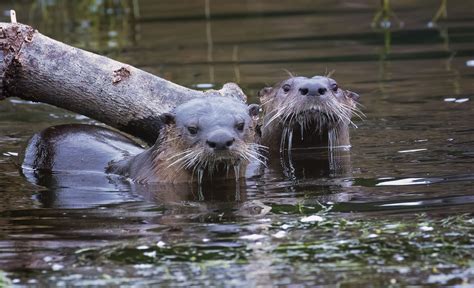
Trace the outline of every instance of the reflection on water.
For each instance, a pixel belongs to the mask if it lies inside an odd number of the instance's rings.
[[[19,15],[19,22],[26,23],[25,18],[39,30],[62,40],[68,43],[74,43],[75,46],[94,51],[115,55],[123,48],[131,45],[136,42],[136,32],[130,29],[135,29],[140,10],[138,1],[131,0],[121,1],[107,0],[101,1],[91,0],[69,1],[51,1],[37,0],[28,5],[12,2],[10,6],[6,5],[6,8],[12,8],[17,10]]]
[[[58,109],[14,99],[0,103],[0,266],[15,282],[48,285],[79,283],[83,285],[203,285],[242,286],[303,284],[408,285],[459,285],[474,282],[474,272],[469,264],[474,249],[472,212],[474,207],[473,168],[474,147],[472,119],[474,41],[474,1],[382,1],[385,6],[365,1],[212,1],[32,1],[2,1],[0,10],[17,9],[18,21],[34,25],[44,34],[73,45],[114,57],[183,85],[205,89],[230,81],[238,81],[253,102],[257,102],[256,91],[286,77],[288,72],[308,76],[335,70],[334,77],[342,88],[360,93],[365,120],[354,119],[359,129],[351,129],[351,152],[340,156],[342,169],[330,169],[328,151],[292,153],[292,165],[281,165],[278,160],[270,163],[263,176],[248,178],[237,194],[235,185],[206,187],[201,198],[194,187],[136,187],[117,178],[94,174],[44,175],[43,182],[28,181],[20,173],[17,155],[31,135],[49,126],[65,123],[95,123],[89,119]],[[309,222],[299,221],[315,214],[321,217]]]

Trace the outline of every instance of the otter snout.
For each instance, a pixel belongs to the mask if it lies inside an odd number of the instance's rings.
[[[235,138],[230,134],[224,131],[216,131],[216,132],[210,135],[209,136],[206,141],[207,145],[211,148],[215,150],[226,150],[230,148],[233,144],[235,142]]]
[[[299,88],[299,91],[301,95],[306,96],[321,96],[325,94],[328,90],[325,86],[319,83],[309,82],[307,82]]]

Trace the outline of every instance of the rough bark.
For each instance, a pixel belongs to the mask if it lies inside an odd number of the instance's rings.
[[[46,103],[72,111],[92,118],[151,143],[156,140],[161,124],[159,114],[171,111],[175,106],[192,98],[210,94],[217,94],[245,99],[245,95],[236,84],[228,83],[219,91],[198,91],[186,88],[126,64],[61,43],[43,35],[29,26],[21,24],[0,23],[0,100],[9,97],[17,97],[27,100]]]

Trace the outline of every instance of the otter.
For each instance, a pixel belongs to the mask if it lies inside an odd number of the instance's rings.
[[[260,161],[259,145],[254,143],[256,118],[259,112],[259,105],[253,104],[248,106],[242,102],[228,97],[218,96],[207,96],[194,99],[178,106],[170,113],[166,113],[160,116],[160,121],[164,123],[156,143],[148,149],[141,148],[136,142],[121,134],[107,128],[97,126],[78,124],[50,127],[32,137],[26,149],[22,166],[24,171],[44,171],[99,172],[124,176],[136,183],[167,183],[200,182],[204,179],[219,178],[239,178],[244,175],[247,164],[253,159]],[[228,174],[231,167],[235,173]]]
[[[260,143],[270,148],[270,152],[282,152],[300,148],[306,148],[327,147],[331,150],[337,147],[346,149],[350,147],[349,126],[355,124],[350,120],[353,114],[360,117],[362,113],[358,107],[359,95],[348,90],[342,90],[334,79],[322,76],[315,76],[311,78],[303,77],[291,77],[276,84],[272,87],[266,87],[258,92],[264,114],[261,129],[261,138]]]
[[[108,169],[109,172],[125,175],[137,182],[164,182],[171,183],[187,182],[195,180],[201,182],[204,176],[229,178],[229,168],[234,169],[236,179],[243,177],[245,173],[245,169],[251,160],[261,161],[259,145],[255,143],[255,124],[259,111],[259,106],[255,104],[248,106],[239,101],[224,97],[205,97],[191,100],[177,107],[173,114],[166,114],[162,116],[166,124],[154,146],[139,155],[111,163]]]

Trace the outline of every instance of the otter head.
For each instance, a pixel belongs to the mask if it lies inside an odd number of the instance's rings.
[[[272,87],[266,87],[260,91],[259,95],[265,115],[262,130],[263,143],[268,143],[268,146],[276,146],[270,143],[280,140],[280,146],[288,142],[288,149],[295,147],[304,147],[344,145],[349,145],[348,132],[344,131],[351,122],[352,114],[360,115],[356,104],[360,96],[355,93],[341,88],[333,78],[319,76],[315,76],[311,78],[301,77],[292,77],[281,82]]]
[[[228,169],[232,167],[236,168],[246,164],[251,159],[259,159],[258,145],[254,144],[256,117],[259,113],[259,106],[255,104],[249,106],[232,98],[218,96],[193,99],[175,108],[172,114],[164,114],[163,118],[166,125],[157,145],[160,159],[165,161],[167,169],[186,170],[192,173],[197,172],[205,172],[209,174]]]

